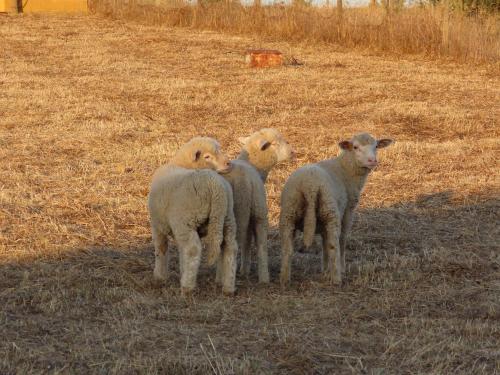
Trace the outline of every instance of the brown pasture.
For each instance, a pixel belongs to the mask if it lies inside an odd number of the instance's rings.
[[[499,200],[500,82],[497,65],[477,66],[372,55],[319,44],[291,43],[203,31],[155,26],[89,16],[2,16],[0,25],[0,373],[222,374],[336,374],[353,373],[376,374],[491,374],[500,372],[500,265]],[[271,221],[270,246],[272,284],[257,286],[255,273],[249,280],[238,279],[236,297],[224,298],[214,285],[214,271],[202,267],[198,294],[186,300],[180,296],[177,264],[167,285],[152,281],[153,256],[146,205],[149,181],[155,168],[168,160],[179,145],[195,135],[215,136],[231,157],[238,153],[237,138],[263,127],[277,127],[296,148],[298,159],[272,171],[267,187]],[[331,287],[321,277],[318,250],[295,252],[291,287],[282,291],[277,283],[280,255],[277,229],[280,191],[287,176],[298,166],[337,155],[337,142],[361,130],[397,140],[395,145],[381,152],[381,164],[367,183],[348,246],[346,281],[341,287]],[[244,50],[256,48],[277,49],[305,64],[268,69],[249,69],[244,62]]]

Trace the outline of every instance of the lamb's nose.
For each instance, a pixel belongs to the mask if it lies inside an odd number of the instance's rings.
[[[377,163],[377,160],[372,158],[368,158],[368,162],[373,163]]]

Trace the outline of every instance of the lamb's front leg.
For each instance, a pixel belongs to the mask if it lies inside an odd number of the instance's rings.
[[[222,252],[221,254],[218,260],[217,259],[216,270],[216,276],[215,281],[217,285],[221,285],[222,283]],[[223,245],[224,247],[224,244]]]
[[[328,240],[326,231],[323,227],[321,231],[322,245],[322,256],[321,261],[322,259],[321,266],[321,271],[326,274],[328,271],[329,263],[329,259],[328,248],[326,245]]]
[[[341,228],[340,238],[339,243],[340,241],[340,250],[341,262],[342,272],[345,273],[345,254],[347,238],[349,233],[352,226],[352,222],[354,210],[354,208],[347,207],[345,211],[343,216]]]

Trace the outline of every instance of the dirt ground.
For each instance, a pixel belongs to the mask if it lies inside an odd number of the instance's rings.
[[[172,29],[88,16],[0,16],[0,373],[198,374],[345,374],[481,374],[500,374],[500,142],[500,80],[497,66],[468,66],[417,59],[389,58],[327,46],[282,43],[185,29]],[[263,127],[277,127],[294,146],[299,158],[272,171],[267,185],[271,224],[270,245],[272,285],[258,286],[255,271],[249,281],[238,278],[236,297],[224,298],[214,284],[215,271],[202,266],[197,295],[186,300],[180,296],[177,264],[167,285],[152,281],[153,254],[145,200],[153,170],[170,158],[179,145],[195,135],[215,136],[230,156],[238,154],[237,138]],[[337,155],[337,142],[361,130],[397,140],[394,146],[380,152],[381,165],[372,174],[364,192],[348,245],[346,282],[340,288],[327,285],[320,273],[320,256],[315,249],[295,252],[291,287],[282,291],[277,283],[280,259],[277,226],[280,191],[287,176],[298,166]],[[246,48],[276,48],[303,61],[305,65],[263,70],[246,68],[241,54]]]

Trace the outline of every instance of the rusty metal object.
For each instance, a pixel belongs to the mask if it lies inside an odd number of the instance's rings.
[[[281,52],[276,50],[269,50],[259,49],[257,50],[247,50],[245,56],[245,60],[247,64],[251,67],[272,67],[279,66],[283,65],[283,56]]]

